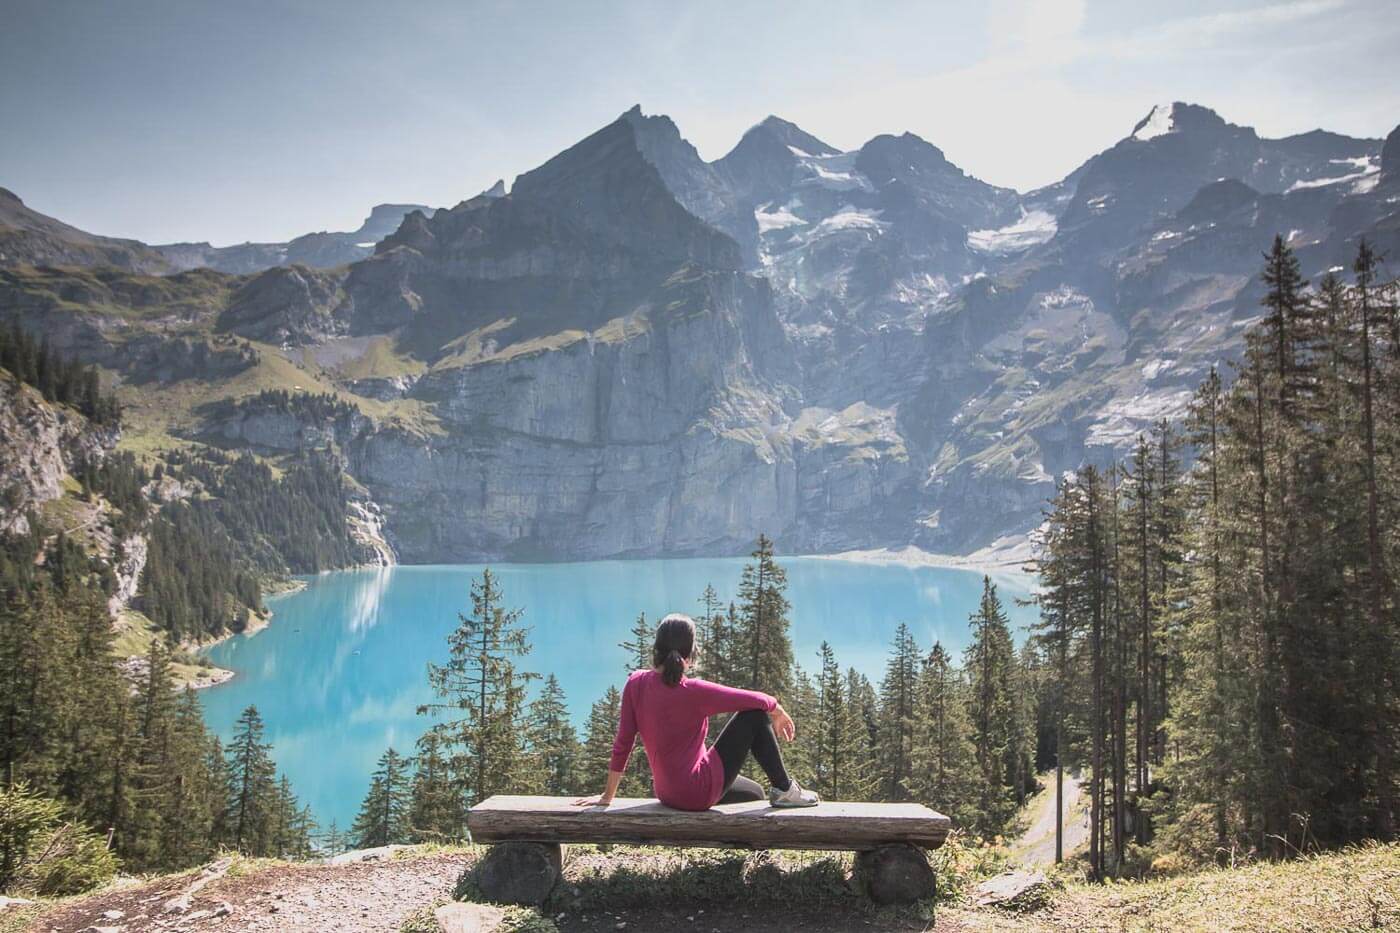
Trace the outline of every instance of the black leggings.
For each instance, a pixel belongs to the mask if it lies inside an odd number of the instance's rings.
[[[712,746],[723,763],[725,792],[719,803],[730,803],[763,800],[765,795],[757,783],[739,773],[750,751],[773,785],[781,791],[787,791],[790,783],[768,714],[761,710],[746,710],[733,715],[720,732]]]

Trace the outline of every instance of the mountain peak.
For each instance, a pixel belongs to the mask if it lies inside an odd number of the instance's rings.
[[[1176,101],[1154,105],[1145,117],[1136,124],[1129,138],[1142,142],[1175,132],[1218,129],[1227,126],[1226,121],[1208,107]]]
[[[1171,103],[1155,104],[1145,117],[1135,125],[1129,137],[1141,141],[1146,141],[1171,132],[1175,129],[1173,115],[1175,104]]]
[[[838,154],[839,150],[813,136],[791,122],[774,115],[769,115],[746,132],[740,143],[756,134],[768,136],[775,139],[792,150],[795,156],[798,151],[809,156],[821,156]]]
[[[645,150],[647,146],[664,142],[670,144],[679,142],[694,149],[681,135],[678,127],[670,117],[664,114],[645,115],[640,105],[635,105],[619,117],[619,121],[627,123],[633,128],[640,146]]]

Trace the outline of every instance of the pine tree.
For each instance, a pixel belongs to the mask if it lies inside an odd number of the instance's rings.
[[[969,619],[972,639],[965,652],[964,665],[969,677],[968,710],[980,791],[976,829],[985,835],[999,834],[1007,828],[1015,814],[1019,789],[1015,785],[1018,757],[1022,751],[1015,743],[1018,732],[1016,699],[1014,693],[1016,660],[1007,617],[989,577],[985,577],[979,609]]]
[[[621,695],[617,688],[610,686],[603,697],[593,704],[585,727],[585,736],[582,752],[582,771],[584,783],[601,782],[608,772],[615,738],[620,718]],[[628,781],[624,780],[622,795],[630,795],[634,789],[627,788]]]
[[[907,625],[902,622],[896,630],[884,678],[881,684],[876,749],[880,769],[879,796],[885,800],[910,800],[911,761],[915,727],[915,708],[917,700],[920,661],[919,650]]]
[[[695,619],[696,627],[696,654],[694,664],[696,675],[715,681],[723,682],[723,661],[725,650],[722,637],[724,620],[719,597],[713,586],[708,583],[699,600],[701,611]]]
[[[347,850],[348,846],[344,836],[339,830],[336,819],[332,819],[328,829],[322,838],[322,851],[329,857],[333,857]]]
[[[473,803],[513,788],[522,780],[526,759],[522,723],[526,683],[537,675],[516,670],[515,661],[528,655],[530,648],[519,610],[504,610],[495,577],[487,569],[471,589],[472,615],[459,614],[460,625],[449,637],[449,659],[445,665],[429,664],[429,683],[440,702],[419,706],[419,714],[437,712],[460,717],[433,725],[445,746],[459,750],[453,761],[466,802]]]
[[[168,815],[167,806],[180,776],[173,769],[175,702],[169,667],[169,654],[161,640],[152,643],[146,659],[147,674],[136,699],[137,724],[131,781],[133,794],[137,801],[126,846],[133,867],[149,868],[162,867],[161,850],[166,838],[164,822]]]
[[[261,855],[266,853],[274,815],[275,769],[270,755],[271,745],[263,741],[264,725],[255,706],[249,705],[235,723],[235,734],[226,752],[232,788],[229,806],[229,845],[246,854]]]
[[[390,746],[380,758],[358,815],[350,831],[356,848],[371,848],[393,844],[402,844],[412,841],[410,780],[406,760]]]
[[[167,760],[171,776],[162,799],[157,805],[163,815],[160,848],[162,869],[177,869],[204,862],[218,849],[214,826],[217,814],[227,805],[227,789],[210,770],[210,760],[217,761],[222,769],[221,755],[213,751],[215,741],[204,726],[202,706],[193,688],[185,688],[180,694],[176,705]]]
[[[625,675],[629,675],[635,670],[648,670],[652,668],[652,651],[654,640],[654,632],[647,622],[645,613],[640,613],[629,632],[629,639],[619,645],[626,653],[627,657]]]
[[[1395,834],[1395,737],[1389,723],[1394,719],[1393,700],[1396,685],[1392,677],[1393,615],[1389,615],[1392,584],[1381,539],[1382,520],[1377,435],[1378,416],[1376,363],[1373,357],[1373,334],[1379,329],[1373,293],[1379,259],[1363,237],[1353,268],[1356,278],[1355,303],[1360,326],[1361,370],[1361,430],[1364,454],[1364,482],[1366,509],[1365,609],[1370,631],[1365,642],[1372,652],[1373,690],[1377,691],[1373,705],[1377,719],[1368,736],[1375,755],[1378,801],[1376,821],[1378,831],[1387,838]],[[1393,307],[1390,311],[1393,351],[1400,354],[1400,336],[1395,329],[1397,318]]]
[[[847,770],[847,796],[852,799],[861,800],[869,799],[877,793],[879,780],[876,746],[879,730],[879,699],[873,685],[867,677],[853,667],[848,667],[846,674],[846,699],[854,724],[853,759],[854,767]]]
[[[971,725],[967,717],[965,692],[959,671],[952,666],[951,658],[940,643],[936,643],[923,663],[919,676],[911,764],[911,791],[913,798],[949,815],[960,828],[970,826],[976,822],[975,753],[971,740]]]
[[[557,795],[574,793],[580,790],[579,768],[581,749],[576,732],[569,718],[564,692],[553,673],[545,677],[540,694],[530,705],[528,717],[532,752],[537,761],[536,767],[542,779],[542,789],[545,794]]]
[[[796,724],[796,734],[793,741],[784,749],[783,754],[788,772],[806,785],[815,770],[817,739],[821,731],[821,713],[819,696],[816,684],[803,668],[795,665],[791,695],[784,705]]]
[[[787,615],[790,607],[785,597],[786,573],[774,558],[772,541],[760,534],[751,562],[743,569],[739,590],[739,617],[735,638],[736,660],[741,666],[735,672],[748,687],[765,691],[782,699],[788,694],[791,683],[792,649],[788,631],[790,624]]]
[[[851,700],[848,680],[843,676],[829,643],[823,642],[819,651],[821,667],[816,684],[816,702],[818,713],[812,747],[812,786],[827,800],[861,799],[869,784],[869,735],[857,702]]]
[[[414,842],[450,842],[464,837],[465,815],[462,805],[462,796],[452,775],[455,769],[445,753],[442,734],[430,728],[418,740],[415,772],[413,776],[410,794],[409,823]]]

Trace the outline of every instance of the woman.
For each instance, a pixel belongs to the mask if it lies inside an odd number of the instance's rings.
[[[679,810],[703,811],[720,802],[760,801],[764,796],[760,785],[738,773],[751,752],[772,783],[767,797],[774,807],[807,807],[817,805],[819,797],[787,776],[776,737],[791,741],[795,735],[795,723],[773,697],[761,692],[732,688],[684,676],[695,651],[695,625],[683,614],[669,614],[659,623],[653,649],[653,669],[634,671],[623,690],[619,723],[604,793],[574,801],[579,806],[610,805],[621,782],[636,736],[640,732],[652,772],[655,792],[661,803]],[[709,716],[727,712],[735,712],[711,747],[705,745]]]

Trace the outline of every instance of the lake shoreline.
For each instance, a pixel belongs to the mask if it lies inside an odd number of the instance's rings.
[[[264,614],[250,613],[250,619],[241,631],[229,631],[217,636],[193,642],[188,641],[181,644],[182,648],[196,655],[203,655],[210,649],[236,636],[252,637],[270,626],[275,612],[269,607]],[[204,690],[228,683],[237,676],[237,672],[231,669],[211,664],[202,670],[209,672],[209,676],[182,685],[197,690]],[[276,583],[274,591],[264,594],[269,598],[287,596],[304,590],[309,584],[305,579],[293,578]]]
[[[911,545],[900,548],[884,548],[846,551],[829,554],[794,555],[813,559],[832,560],[871,564],[916,567],[940,567],[998,574],[1011,573],[1031,574],[1024,566],[1034,558],[1029,543],[1018,543],[1012,546],[1001,548],[990,547],[965,555],[950,555],[927,551]]]
[[[980,572],[993,578],[1031,574],[1024,567],[1032,558],[1032,549],[1027,536],[1002,539],[967,555],[953,555],[927,551],[917,547],[859,549],[832,553],[786,555],[787,559],[816,560],[883,566],[918,568],[941,568]],[[272,592],[266,594],[269,601],[304,591],[316,577],[372,569],[384,569],[385,565],[362,564],[279,581]],[[253,637],[271,625],[275,612],[270,606],[264,615],[254,615],[242,631],[231,632],[197,643],[183,646],[197,654],[203,654],[212,648],[237,636]],[[188,686],[202,690],[226,684],[238,675],[233,669],[210,665],[210,676]],[[649,557],[636,560],[705,560],[714,559],[745,560],[745,554],[716,558],[694,557]],[[389,566],[403,568],[457,566],[458,564],[397,564]],[[594,563],[598,561],[547,561],[540,564]],[[487,566],[493,563],[535,565],[531,562],[471,562]]]

